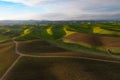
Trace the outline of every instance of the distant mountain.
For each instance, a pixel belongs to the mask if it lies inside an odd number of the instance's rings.
[[[43,21],[33,20],[1,20],[0,23],[0,25],[13,25],[20,24],[18,25],[25,24],[36,24],[41,22]]]
[[[97,22],[109,22],[113,21],[116,22],[120,22],[120,20],[73,20],[65,21],[67,20],[55,21],[41,20],[0,20],[0,25],[17,25],[28,24],[32,25],[31,24],[33,25],[38,24],[68,24],[77,23],[90,22],[92,23]]]

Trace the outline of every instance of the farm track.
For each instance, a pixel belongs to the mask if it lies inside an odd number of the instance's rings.
[[[74,56],[41,56],[33,55],[25,54],[21,53],[18,49],[19,46],[17,41],[13,40],[12,40],[15,45],[15,50],[16,54],[20,55],[19,56],[7,70],[4,74],[0,79],[1,80],[5,80],[6,77],[16,64],[22,57],[30,57],[43,58],[66,58],[75,59],[79,59],[90,60],[104,62],[115,63],[120,64],[120,61],[115,61],[109,60],[99,59],[86,57]]]

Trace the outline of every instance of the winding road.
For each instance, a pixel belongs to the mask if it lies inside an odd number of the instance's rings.
[[[19,45],[17,41],[13,40],[12,40],[14,44],[15,42],[15,50],[16,54],[20,55],[19,56],[7,70],[4,74],[0,79],[1,80],[5,80],[6,77],[16,64],[21,58],[22,57],[30,57],[43,58],[65,58],[78,59],[82,59],[91,60],[103,62],[117,63],[120,63],[120,61],[104,60],[104,59],[91,58],[87,57],[73,56],[40,56],[34,55],[24,54],[19,51],[18,48]]]

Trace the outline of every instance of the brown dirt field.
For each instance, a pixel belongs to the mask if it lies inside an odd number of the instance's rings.
[[[81,42],[89,44],[95,46],[100,46],[113,47],[120,47],[120,38],[115,37],[111,37],[99,36],[87,34],[81,33],[74,33],[70,35],[64,37],[64,39],[74,42],[77,42],[75,43],[80,42]]]

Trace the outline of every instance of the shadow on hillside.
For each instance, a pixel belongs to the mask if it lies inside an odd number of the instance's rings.
[[[94,36],[90,36],[88,40],[89,40],[90,44],[96,46],[103,46],[103,44],[100,37]]]
[[[48,43],[49,42],[43,41],[30,41],[32,42],[27,42],[19,43],[19,48],[18,48],[20,52],[24,52],[23,53],[25,52],[30,53],[53,53],[62,52],[66,52],[66,50],[55,46]]]
[[[86,73],[90,74],[91,78],[92,76],[96,79],[94,80],[107,80],[105,79],[110,80],[120,80],[120,69],[119,71],[120,67],[119,69],[120,65],[120,64],[111,63],[105,62],[98,62],[97,64],[97,61],[92,61],[92,63],[88,60],[83,60],[84,63],[81,65],[83,66]]]

